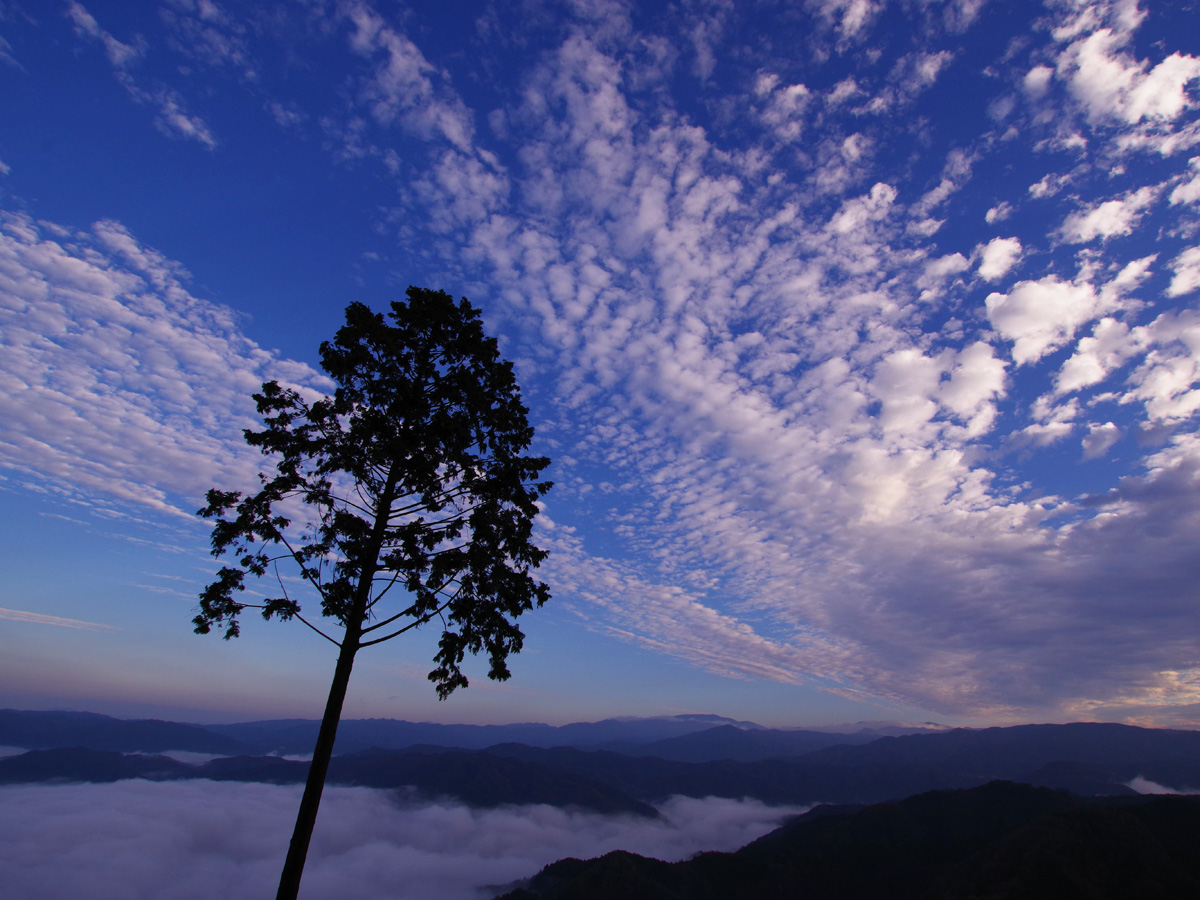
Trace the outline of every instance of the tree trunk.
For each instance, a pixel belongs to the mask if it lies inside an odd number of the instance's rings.
[[[276,900],[296,900],[311,838],[314,828],[325,781],[336,739],[336,735],[359,639],[357,629],[348,629],[342,644],[307,778],[288,852],[281,875]]]
[[[388,524],[398,476],[397,468],[393,464],[375,507],[375,517],[370,538],[360,557],[362,561],[351,609],[344,620],[345,630],[326,706],[288,852],[282,872],[276,900],[296,900],[324,786],[354,660],[360,645],[384,537]]]

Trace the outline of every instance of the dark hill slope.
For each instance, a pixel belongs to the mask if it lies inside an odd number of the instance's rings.
[[[619,851],[590,861],[562,860],[547,867],[525,885],[504,895],[504,900],[720,900],[795,900],[950,900],[956,898],[1053,898],[1057,900],[1114,900],[1200,896],[1200,802],[1187,798],[1081,800],[1060,792],[1002,781],[966,791],[938,791],[864,808],[819,808],[733,854],[708,853],[686,862],[668,864]]]
[[[727,760],[749,762],[774,758],[795,757],[838,744],[861,744],[876,740],[876,736],[841,734],[811,731],[766,729],[750,730],[728,725],[723,725],[695,733],[668,738],[645,744],[614,744],[601,748],[632,756],[651,756],[674,761],[689,762],[705,762]]]
[[[675,794],[696,797],[756,798],[771,804],[809,804],[819,802],[875,802],[937,788],[973,787],[988,779],[927,766],[869,766],[855,767],[806,764],[803,760],[775,759],[752,762],[724,761],[696,763],[679,762],[651,757],[630,757],[606,751],[584,751],[567,748],[533,748],[522,745],[499,745],[484,752],[587,777],[619,788],[632,796],[655,804]]]
[[[90,749],[131,753],[139,752],[156,753],[173,750],[225,755],[246,752],[247,746],[234,738],[214,733],[199,726],[158,720],[124,720],[91,713],[71,712],[0,710],[0,745],[36,749],[63,747],[85,747]]]
[[[472,752],[411,753],[400,751],[371,751],[333,758],[328,777],[329,784],[389,789],[408,788],[425,798],[449,798],[477,807],[536,804],[585,809],[604,814],[620,814],[654,818],[658,811],[611,786],[586,777],[534,765],[519,760]],[[279,784],[304,783],[309,763],[277,757],[242,756],[216,759],[200,765],[188,765],[163,756],[133,755],[79,748],[37,750],[0,760],[0,784],[44,782],[107,782],[136,778],[155,780],[202,779]]]
[[[192,767],[165,756],[124,754],[114,751],[96,750],[81,748],[54,748],[34,751],[0,759],[0,784],[48,782],[83,782],[104,783],[135,778],[151,780],[170,780],[187,777],[194,771]]]

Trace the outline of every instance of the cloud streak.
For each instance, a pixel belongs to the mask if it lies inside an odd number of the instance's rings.
[[[108,631],[115,630],[112,626],[68,618],[54,616],[26,611],[0,608],[0,619],[18,622],[93,631]]]
[[[162,83],[156,82],[147,87],[132,73],[146,52],[146,48],[140,40],[125,44],[102,28],[93,15],[81,4],[73,1],[67,5],[67,14],[74,26],[77,36],[101,45],[117,79],[135,102],[154,107],[157,111],[155,125],[164,135],[196,141],[211,151],[218,145],[217,138],[204,120],[187,109],[181,93]]]

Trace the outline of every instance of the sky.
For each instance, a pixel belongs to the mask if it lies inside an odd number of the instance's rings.
[[[197,511],[208,488],[251,488],[262,460],[241,438],[256,422],[251,395],[265,379],[323,391],[317,351],[356,300],[382,310],[412,283],[470,298],[514,366],[554,483],[537,530],[553,601],[520,620],[528,641],[503,685],[470,667],[471,687],[440,704],[426,680],[437,634],[417,633],[359,655],[345,715],[456,722],[568,721],[703,712],[785,727],[879,720],[978,725],[1089,719],[1200,728],[1200,8],[1196,2],[942,0],[389,2],[0,1],[0,536],[8,556],[0,594],[0,705],[211,721],[320,715],[334,661],[328,645],[299,626],[249,621],[235,642],[190,633],[198,593],[218,569]]]

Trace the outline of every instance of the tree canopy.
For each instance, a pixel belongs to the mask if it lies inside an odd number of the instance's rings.
[[[212,553],[235,558],[203,592],[194,625],[200,634],[216,627],[229,639],[240,634],[239,614],[247,607],[260,608],[263,618],[299,619],[341,645],[302,614],[302,603],[277,579],[279,594],[257,603],[240,599],[247,577],[274,574],[281,559],[292,562],[319,597],[322,614],[337,621],[364,648],[438,618],[444,627],[431,678],[442,697],[468,683],[459,666],[466,652],[488,652],[491,678],[507,678],[506,656],[521,649],[522,635],[513,619],[549,598],[548,588],[530,575],[546,554],[530,542],[537,501],[551,484],[535,480],[550,460],[523,455],[534,436],[509,362],[501,361],[495,339],[485,336],[478,313],[465,299],[456,304],[445,292],[410,288],[405,302],[393,303],[390,320],[357,302],[346,309],[346,325],[320,347],[321,365],[337,385],[333,395],[307,402],[296,391],[268,381],[254,397],[266,428],[244,434],[274,462],[275,473],[261,475],[262,489],[253,495],[211,489],[201,515],[214,519]],[[385,610],[385,601],[404,599]]]

